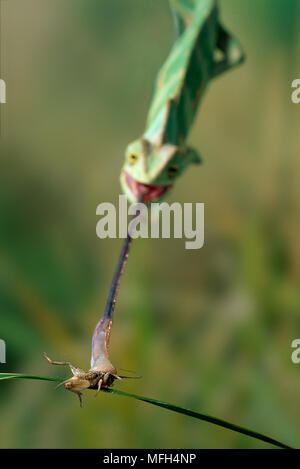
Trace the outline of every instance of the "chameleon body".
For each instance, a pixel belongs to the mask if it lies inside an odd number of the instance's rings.
[[[160,199],[172,185],[175,178],[179,176],[189,164],[201,162],[196,152],[186,145],[186,140],[200,101],[210,81],[217,76],[241,62],[243,57],[240,47],[219,23],[217,4],[215,0],[169,0],[174,16],[177,34],[177,39],[166,61],[158,75],[145,129],[143,136],[129,145],[126,152],[125,162],[121,175],[122,186],[130,201],[140,201],[149,202]],[[82,404],[82,391],[86,389],[99,389],[111,386],[115,379],[129,378],[125,376],[118,376],[117,371],[110,361],[108,351],[115,302],[121,275],[127,259],[132,238],[128,232],[112,282],[105,310],[95,329],[92,340],[91,368],[86,372],[74,366],[69,362],[54,361],[44,354],[49,364],[69,366],[73,376],[62,383],[65,388],[77,394]]]
[[[143,199],[145,203],[161,199],[187,167],[193,163],[198,164],[202,161],[195,151],[185,143],[196,114],[200,102],[209,83],[216,77],[241,63],[244,57],[240,44],[224,29],[219,20],[219,14],[217,0],[169,0],[175,23],[177,38],[171,50],[169,55],[158,74],[144,132],[142,136],[128,145],[125,154],[125,162],[121,172],[121,187],[131,203]]]

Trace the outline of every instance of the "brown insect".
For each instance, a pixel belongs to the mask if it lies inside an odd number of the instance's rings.
[[[86,389],[96,389],[98,394],[101,388],[110,387],[116,379],[131,378],[137,377],[119,376],[116,369],[109,360],[108,349],[112,324],[112,318],[121,276],[128,257],[130,247],[132,239],[129,232],[123,246],[114,275],[106,305],[103,315],[96,326],[92,339],[92,343],[91,366],[90,370],[86,372],[74,366],[69,362],[52,360],[44,352],[44,356],[48,363],[55,365],[69,366],[73,376],[65,381],[59,384],[59,386],[63,385],[66,389],[73,392],[78,395],[80,402],[80,406],[82,406],[82,391]]]

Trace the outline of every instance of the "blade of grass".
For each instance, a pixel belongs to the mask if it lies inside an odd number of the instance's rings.
[[[164,402],[149,398],[109,388],[107,389],[103,389],[100,391],[125,397],[128,397],[154,405],[178,413],[182,414],[204,421],[208,422],[213,424],[248,436],[256,439],[276,446],[280,448],[289,449],[293,449],[292,447],[275,439],[262,434],[237,425],[218,418],[214,417],[188,409]],[[61,382],[65,379],[45,376],[32,375],[13,373],[0,373],[0,380],[17,378],[22,379],[32,379],[50,381]]]
[[[31,379],[48,381],[61,382],[63,381],[63,379],[55,377],[42,376],[26,374],[14,373],[0,373],[0,381],[3,380],[18,378],[19,379]]]
[[[240,433],[285,449],[294,449],[290,446],[286,445],[286,444],[265,435],[231,423],[221,419],[204,414],[188,409],[164,402],[149,398],[132,394],[127,393],[122,391],[111,389],[103,389],[103,392],[114,394],[126,397],[130,397],[156,406],[164,408],[171,411],[179,413],[204,421],[209,422],[218,426]]]

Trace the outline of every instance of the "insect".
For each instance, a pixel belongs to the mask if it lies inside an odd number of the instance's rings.
[[[200,102],[209,83],[216,77],[242,62],[244,58],[243,52],[239,44],[224,28],[220,23],[217,0],[169,0],[175,23],[177,38],[171,50],[169,55],[158,74],[144,132],[142,136],[128,145],[125,154],[125,160],[121,173],[121,185],[124,192],[132,203],[137,201],[143,192],[145,203],[161,199],[170,189],[176,180],[190,164],[198,164],[202,161],[197,152],[186,144],[186,140],[197,111]]]
[[[122,274],[127,260],[132,239],[129,232],[123,246],[113,278],[104,312],[102,317],[97,324],[93,334],[92,341],[91,368],[86,372],[72,365],[70,362],[53,360],[44,353],[44,356],[48,363],[55,365],[69,366],[73,376],[65,381],[59,384],[59,386],[63,385],[66,389],[73,392],[78,395],[81,407],[82,405],[82,391],[86,389],[96,389],[98,394],[101,389],[111,386],[116,379],[131,378],[137,377],[119,376],[115,367],[110,361],[108,354],[108,349],[112,325],[113,314],[120,280]]]

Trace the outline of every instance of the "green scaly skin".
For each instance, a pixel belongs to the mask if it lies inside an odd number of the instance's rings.
[[[125,155],[125,162],[121,172],[121,185],[130,202],[135,202],[143,197],[145,202],[161,199],[174,182],[190,164],[199,164],[201,160],[196,151],[190,148],[186,143],[187,136],[195,117],[199,104],[210,81],[243,61],[244,57],[241,47],[238,43],[220,24],[217,0],[169,0],[175,23],[177,38],[167,59],[158,74],[143,136],[128,145]]]

